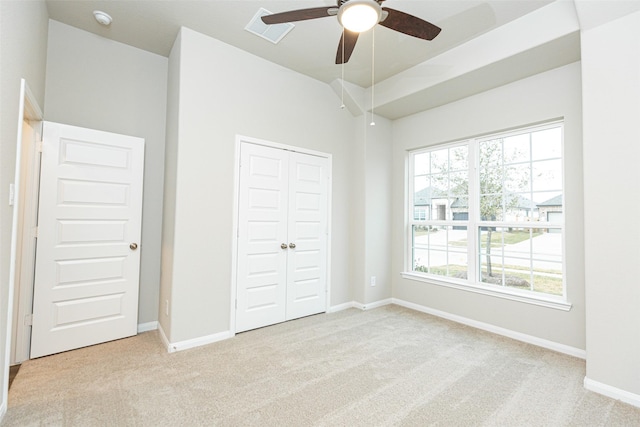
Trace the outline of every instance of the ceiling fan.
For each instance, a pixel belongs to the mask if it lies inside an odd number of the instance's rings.
[[[360,32],[366,31],[377,24],[408,35],[422,39],[431,40],[438,35],[442,28],[407,13],[381,6],[384,0],[337,0],[337,6],[309,8],[289,11],[263,16],[262,21],[268,25],[299,21],[333,16],[337,16],[340,23],[343,27],[343,33],[340,39],[336,59],[336,65],[348,62],[356,44]]]

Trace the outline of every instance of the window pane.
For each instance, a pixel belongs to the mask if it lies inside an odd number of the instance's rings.
[[[536,205],[533,201],[529,199],[530,193],[507,193],[505,197],[505,216],[504,220],[511,222],[530,221],[537,209]]]
[[[414,178],[414,193],[413,198],[414,212],[422,212],[421,217],[419,218],[413,218],[423,220],[430,219],[429,213],[431,202],[431,197],[430,176],[418,176]]]
[[[480,272],[480,282],[502,285],[502,261],[503,257],[502,244],[502,230],[494,227],[480,227],[477,234],[480,248],[479,260]]]
[[[468,171],[461,171],[459,172],[455,172],[450,174],[450,179],[449,186],[450,184],[449,195],[452,196],[456,196],[458,197],[467,196],[468,192]]]
[[[541,191],[562,190],[562,164],[560,159],[557,160],[541,161],[533,163],[532,177],[533,185],[533,191]]]
[[[540,229],[540,235],[533,240],[532,251],[532,258],[533,290],[558,295],[563,295],[562,264],[563,260],[562,251],[562,230],[558,228]]]
[[[480,191],[483,194],[496,193],[500,193],[503,191],[504,179],[504,171],[500,165],[492,163],[486,163],[480,165],[479,177]]]
[[[443,174],[435,174],[431,175],[432,197],[435,198],[446,198],[448,193],[449,181],[449,175],[445,173]]]
[[[413,271],[457,278],[466,279],[468,261],[467,246],[467,226],[444,226],[440,227],[428,226],[413,226],[413,244],[414,248]]]
[[[523,165],[516,165],[505,167],[504,174],[504,190],[507,192],[525,192],[530,191],[530,169],[528,164]]]
[[[421,153],[413,156],[414,158],[414,175],[422,175],[430,173],[430,157],[429,153]]]
[[[468,170],[468,146],[461,146],[450,149],[450,171],[464,171]]]
[[[561,158],[561,149],[562,131],[560,127],[554,128],[531,133],[532,139],[532,159],[537,160],[553,158]]]
[[[503,199],[502,194],[484,194],[480,196],[480,217],[481,221],[501,221],[505,219],[503,204]]]
[[[414,168],[415,173],[414,178],[413,211],[413,220],[426,220],[449,221],[453,219],[451,204],[464,197],[464,208],[468,219],[468,171],[468,161],[467,157],[468,151],[468,145],[449,148],[439,149],[432,152],[416,154],[412,158],[415,163]],[[462,207],[458,206],[456,218],[459,218]],[[451,171],[450,162],[456,170]],[[423,174],[417,175],[417,171]]]
[[[448,165],[449,159],[449,149],[440,149],[442,150],[432,151],[431,154],[431,174],[438,173],[446,173],[449,169]]]
[[[529,134],[525,134],[504,138],[504,156],[506,164],[528,162],[530,155],[530,151]]]
[[[563,295],[562,262],[562,236],[561,229],[515,228],[495,228],[479,227],[478,232],[480,243],[479,263],[482,276],[481,282],[519,289],[532,290],[557,295]]]
[[[500,139],[493,140],[483,141],[479,143],[479,162],[481,169],[484,167],[502,167],[502,140]]]

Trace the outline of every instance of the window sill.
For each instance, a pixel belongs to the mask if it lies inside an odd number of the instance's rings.
[[[512,289],[489,285],[489,286],[472,284],[463,281],[455,280],[439,280],[434,277],[411,272],[404,272],[400,275],[405,279],[417,281],[450,288],[491,296],[504,299],[526,303],[564,311],[570,311],[573,305],[559,297],[541,295],[537,295]]]

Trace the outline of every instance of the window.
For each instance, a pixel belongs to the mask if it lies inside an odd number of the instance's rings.
[[[559,122],[410,152],[410,212],[408,236],[410,258],[407,263],[411,273],[440,281],[484,287],[499,292],[522,293],[534,297],[564,298],[563,259],[564,213],[563,204],[563,124]]]

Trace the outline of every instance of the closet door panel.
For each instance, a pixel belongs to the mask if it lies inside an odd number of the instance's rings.
[[[240,332],[284,321],[286,314],[286,278],[287,251],[280,246],[287,241],[287,220],[289,204],[288,195],[289,179],[288,152],[251,144],[242,144],[241,153],[239,204],[238,257],[236,331]]]
[[[288,320],[326,311],[327,269],[328,197],[328,162],[326,158],[291,152],[289,163],[289,209],[288,228],[289,248],[287,270],[287,292],[286,315]]]

